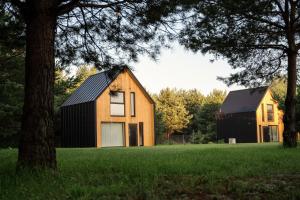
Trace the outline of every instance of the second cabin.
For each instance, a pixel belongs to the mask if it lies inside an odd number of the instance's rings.
[[[261,87],[259,88],[231,91],[225,99],[217,116],[217,134],[219,139],[224,139],[227,143],[231,138],[238,142],[260,143],[267,142],[282,142],[283,138],[282,136],[283,132],[283,111],[279,110],[277,101],[272,97],[272,93],[268,87]]]
[[[62,147],[105,147],[128,146],[150,146],[154,145],[154,102],[150,96],[128,67],[120,70],[106,71],[91,76],[61,105],[62,131]]]

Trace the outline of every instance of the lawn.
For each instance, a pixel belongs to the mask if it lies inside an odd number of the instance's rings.
[[[93,148],[81,149],[58,149],[57,152],[59,173],[40,173],[15,175],[15,165],[18,152],[14,149],[6,149],[0,150],[0,199],[7,199],[272,199],[300,199],[300,148],[294,149],[284,149],[278,144],[238,144],[234,145],[222,144],[210,144],[206,145],[177,145],[129,148],[107,148],[97,149]]]

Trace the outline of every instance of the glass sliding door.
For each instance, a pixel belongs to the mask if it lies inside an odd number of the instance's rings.
[[[269,126],[269,130],[270,140],[272,142],[278,142],[278,126],[274,126],[276,125],[272,126]]]

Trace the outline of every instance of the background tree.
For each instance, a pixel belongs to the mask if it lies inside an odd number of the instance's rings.
[[[164,17],[169,10],[174,8],[172,1],[152,1],[130,0],[119,1],[107,0],[100,1],[88,0],[29,0],[25,1],[17,0],[0,0],[1,9],[11,12],[17,20],[24,21],[26,44],[25,67],[25,93],[18,159],[17,165],[19,169],[24,167],[33,168],[49,168],[56,169],[56,153],[54,145],[54,131],[53,127],[54,107],[54,77],[55,55],[57,59],[57,65],[64,66],[68,64],[77,64],[81,62],[94,65],[100,68],[109,68],[112,63],[116,64],[131,60],[137,60],[138,53],[147,53],[153,57],[159,52],[159,46],[164,45],[164,40],[159,34],[158,24],[163,22]],[[154,43],[155,39],[159,39],[160,43]]]
[[[156,106],[155,111],[155,117],[154,115],[155,119],[155,143],[158,144],[162,144],[165,139],[165,135],[166,131],[165,124],[163,120],[163,115],[157,108]]]
[[[23,101],[24,77],[24,51],[25,43],[23,33],[24,28],[22,22],[14,18],[12,14],[4,10],[0,10],[0,80],[0,146],[16,146],[18,139],[18,133],[20,129],[20,123],[22,111]]]
[[[55,72],[54,94],[54,109],[55,113],[58,113],[60,107],[65,100],[83,83],[88,77],[97,73],[97,69],[94,67],[89,67],[85,65],[84,65],[77,68],[76,71],[75,75],[71,76],[70,70],[63,69],[59,67],[56,67]]]
[[[193,90],[179,90],[179,95],[182,96],[185,108],[192,117],[190,120],[190,121],[186,128],[183,130],[184,132],[189,134],[193,132],[197,132],[198,131],[201,124],[198,117],[198,113],[199,113],[205,100],[205,96],[199,91],[195,89],[191,89]]]
[[[176,131],[177,132],[181,132],[182,128],[186,128],[192,117],[185,108],[183,98],[179,95],[177,90],[175,89],[171,89],[167,88],[160,91],[159,95],[155,95],[154,98],[156,105],[157,111],[161,113],[162,117],[162,120],[165,126],[166,136],[166,137],[169,141],[171,135]]]
[[[273,97],[278,103],[278,108],[284,110],[285,108],[284,102],[285,102],[287,87],[287,81],[285,77],[281,77],[283,78],[277,78],[271,81],[270,87]]]
[[[231,76],[222,80],[229,84],[237,83],[245,86],[267,84],[274,77],[283,75],[287,75],[287,93],[285,101],[284,128],[284,146],[289,147],[294,147],[297,145],[296,138],[296,120],[295,116],[296,94],[297,66],[297,62],[300,45],[300,40],[299,36],[300,28],[300,16],[298,11],[300,4],[298,0],[257,0],[253,1],[243,0],[213,0],[205,1],[193,0],[187,2],[191,3],[193,16],[186,24],[181,33],[180,42],[187,48],[204,53],[214,53],[217,57],[221,56],[227,59],[234,69],[240,69],[237,73],[231,74]]]
[[[217,112],[219,112],[221,106],[226,97],[226,91],[225,91],[214,89],[210,94],[206,96],[204,102],[200,111],[195,118],[199,119],[199,132],[201,133],[201,137],[203,137],[203,139],[205,143],[209,141],[216,141],[217,139],[217,128],[216,123],[217,125],[216,116]],[[205,137],[202,136],[203,135],[205,135]]]

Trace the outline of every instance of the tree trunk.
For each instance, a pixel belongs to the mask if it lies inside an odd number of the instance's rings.
[[[56,4],[56,1],[41,0],[37,1],[32,1],[24,14],[26,26],[26,47],[25,70],[25,95],[19,149],[17,168],[18,171],[23,168],[36,169],[56,169],[56,163],[55,138],[53,126],[53,102],[54,72],[54,45],[56,22],[56,13],[54,9]]]
[[[297,51],[289,51],[288,54],[288,78],[287,89],[287,93],[285,101],[285,112],[283,120],[284,121],[284,125],[283,142],[284,147],[295,147],[297,146],[296,133],[296,92],[297,72],[296,68],[297,64]]]

